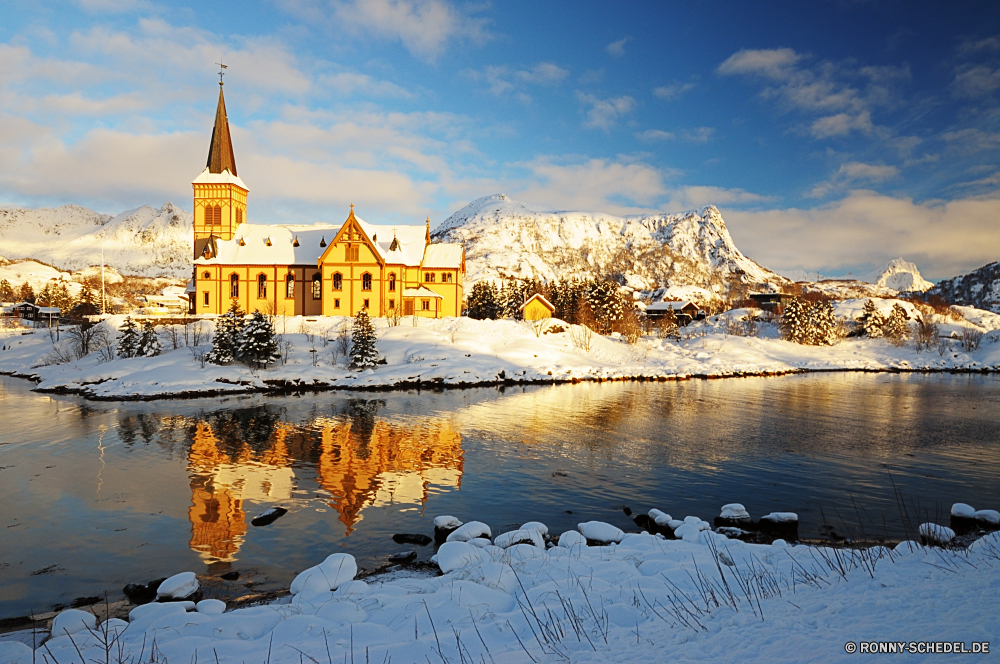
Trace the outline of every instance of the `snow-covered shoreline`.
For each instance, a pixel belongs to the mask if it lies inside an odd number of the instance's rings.
[[[92,400],[143,400],[200,397],[256,392],[283,392],[336,389],[369,391],[479,387],[504,385],[575,383],[585,381],[662,381],[781,375],[812,372],[926,372],[979,373],[1000,371],[1000,316],[972,309],[985,335],[978,349],[965,351],[958,339],[943,338],[935,349],[916,351],[912,342],[898,347],[883,339],[848,338],[833,346],[806,346],[779,339],[776,328],[765,325],[754,337],[731,334],[733,312],[683,329],[681,341],[645,336],[633,345],[617,335],[606,337],[552,319],[541,330],[525,322],[460,318],[406,320],[391,328],[385,319],[375,319],[383,364],[361,372],[351,371],[335,337],[351,322],[348,318],[283,319],[275,327],[291,345],[286,359],[256,372],[241,364],[222,366],[201,363],[177,330],[178,349],[165,339],[162,355],[101,362],[96,353],[59,364],[52,363],[54,349],[68,344],[64,329],[61,341],[55,345],[45,329],[28,334],[7,330],[0,339],[0,374],[32,379],[38,392],[76,394]],[[966,323],[941,321],[942,334],[958,333]],[[850,315],[861,301],[845,301],[839,305]],[[123,317],[113,317],[102,323],[113,330]],[[201,341],[200,350],[208,350],[207,342]]]

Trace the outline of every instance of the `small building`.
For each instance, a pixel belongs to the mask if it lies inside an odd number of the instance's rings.
[[[423,286],[415,288],[407,288],[402,290],[403,315],[414,315],[437,318],[447,314],[442,312],[442,304],[443,296]]]
[[[749,296],[757,305],[761,309],[773,313],[778,313],[789,302],[796,297],[793,295],[782,293],[756,293]]]
[[[654,320],[658,319],[665,315],[668,311],[672,310],[676,317],[679,325],[686,325],[693,321],[703,319],[704,315],[699,308],[697,304],[691,301],[663,301],[653,303],[647,306],[645,310],[647,318]]]
[[[520,308],[523,320],[539,320],[553,317],[556,307],[540,294],[536,293],[529,298]]]
[[[13,306],[10,310],[14,316],[24,321],[30,321],[36,326],[57,324],[60,320],[61,310],[57,307],[41,307],[29,302],[22,302]]]

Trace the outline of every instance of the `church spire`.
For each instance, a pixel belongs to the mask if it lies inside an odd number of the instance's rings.
[[[234,176],[238,175],[235,162],[222,87],[222,83],[220,80],[220,93],[207,163],[207,167],[210,173],[221,173],[227,169]]]

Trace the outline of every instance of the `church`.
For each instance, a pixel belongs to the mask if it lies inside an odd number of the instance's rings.
[[[191,314],[222,314],[236,301],[243,311],[288,316],[354,316],[360,309],[375,317],[410,315],[424,317],[460,316],[462,310],[465,255],[463,244],[431,243],[429,217],[422,226],[377,226],[356,217],[353,204],[343,224],[281,225],[256,225],[249,223],[247,211],[248,186],[238,177],[221,82],[220,91],[206,168],[192,183],[194,202],[194,276],[187,289]]]

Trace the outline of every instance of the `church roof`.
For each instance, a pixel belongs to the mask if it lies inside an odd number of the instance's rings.
[[[422,266],[430,268],[451,268],[461,265],[463,254],[463,245],[455,243],[443,243],[441,244],[432,244],[426,245],[424,252]]]
[[[215,120],[206,167],[210,173],[220,174],[227,170],[234,176],[238,175],[236,167],[221,81],[220,82],[220,92]]]

